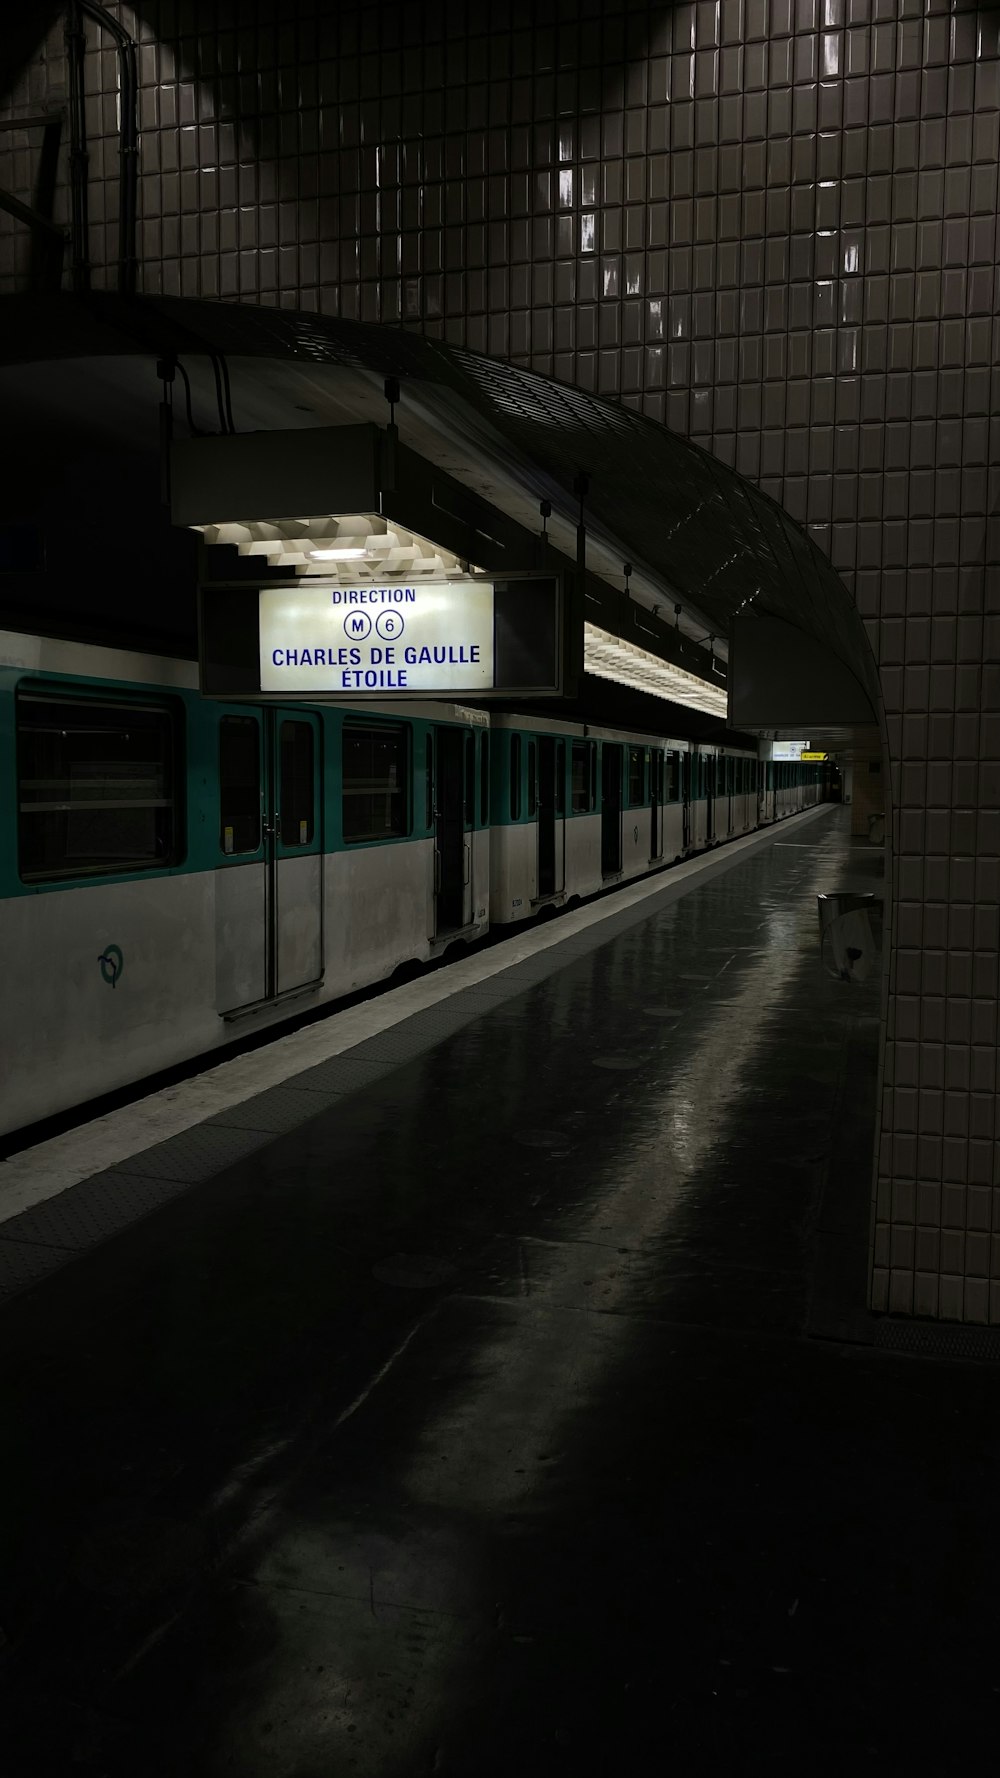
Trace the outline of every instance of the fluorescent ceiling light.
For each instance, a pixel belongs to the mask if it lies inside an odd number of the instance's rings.
[[[244,520],[197,526],[206,543],[234,547],[240,556],[264,558],[269,569],[286,569],[302,576],[317,575],[342,584],[424,579],[465,579],[473,569],[448,550],[378,514],[293,516],[276,520]]]
[[[586,672],[723,719],[727,716],[728,702],[726,689],[701,678],[633,644],[616,637],[590,624],[586,624],[584,636],[584,666]]]

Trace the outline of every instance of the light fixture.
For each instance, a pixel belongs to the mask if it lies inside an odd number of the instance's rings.
[[[584,669],[588,673],[723,719],[728,715],[727,691],[631,643],[623,640],[590,624],[584,624]]]
[[[464,578],[469,570],[454,553],[377,513],[293,516],[275,520],[244,520],[197,526],[208,545],[230,546],[241,556],[264,558],[268,570],[290,570],[300,576],[320,575],[338,584],[363,584],[398,579],[444,580]]]

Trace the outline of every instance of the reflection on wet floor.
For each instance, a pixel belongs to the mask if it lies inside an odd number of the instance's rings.
[[[819,1231],[841,1192],[864,1214],[877,1051],[878,987],[834,983],[819,968],[815,894],[871,885],[881,856],[851,843],[840,812],[756,853],[118,1240],[8,1310],[3,1412],[19,1437],[3,1478],[5,1627],[19,1770],[118,1774],[375,1775],[757,1770],[895,1770],[907,1745],[924,1754],[953,1719],[987,1723],[996,1701],[985,1624],[998,1581],[989,1547],[970,1565],[958,1533],[988,1505],[998,1389],[992,1370],[922,1365],[804,1337],[814,1323]],[[834,1288],[863,1293],[864,1259],[856,1237]]]

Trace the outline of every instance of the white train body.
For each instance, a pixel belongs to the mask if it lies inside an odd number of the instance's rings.
[[[638,877],[819,798],[819,781],[769,791],[753,754],[527,716],[493,716],[452,705],[285,707],[214,703],[200,697],[194,664],[82,644],[0,632],[0,928],[4,973],[0,1010],[0,1132],[14,1131],[232,1043],[244,1035],[383,980],[405,963],[427,961],[448,947]]]

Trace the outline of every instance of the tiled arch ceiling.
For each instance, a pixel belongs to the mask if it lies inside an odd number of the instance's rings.
[[[415,333],[285,310],[159,299],[154,306],[200,333],[219,350],[342,363],[401,378],[410,378],[455,396],[570,495],[580,469],[590,476],[588,508],[683,599],[698,607],[722,639],[736,613],[750,602],[808,630],[853,668],[874,700],[878,697],[875,664],[851,598],[830,562],[777,504],[725,465],[648,417],[511,364],[482,356]]]

